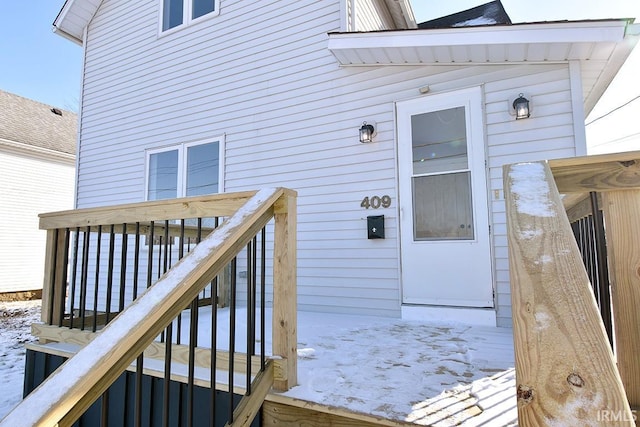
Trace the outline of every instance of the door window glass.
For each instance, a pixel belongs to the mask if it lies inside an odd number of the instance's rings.
[[[468,168],[467,144],[465,112],[464,106],[415,115],[411,116],[413,171],[414,175],[442,172],[456,170],[463,170]]]
[[[413,177],[414,221],[414,240],[451,240],[474,239],[470,177],[469,171],[456,173]]]
[[[451,240],[474,239],[471,186],[468,157],[465,107],[461,106],[411,116],[413,218],[414,240]]]

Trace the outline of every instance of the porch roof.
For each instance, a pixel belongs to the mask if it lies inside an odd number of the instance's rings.
[[[627,19],[602,20],[550,22],[436,29],[425,29],[352,33],[330,33],[328,47],[341,66],[420,65],[468,65],[516,63],[553,63],[577,60],[580,64],[585,112],[589,113],[617,73],[639,39],[640,26]]]

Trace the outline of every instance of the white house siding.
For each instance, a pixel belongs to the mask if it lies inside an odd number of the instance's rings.
[[[492,209],[496,289],[498,305],[498,316],[497,321],[499,326],[511,326],[511,318],[509,270],[502,171],[502,166],[511,163],[577,156],[572,110],[571,89],[568,64],[560,65],[529,66],[527,75],[507,80],[488,82],[485,87],[486,105],[486,119],[490,184],[489,198]],[[516,98],[520,91],[529,95],[533,109],[531,119],[515,121],[513,117],[507,114],[505,104]]]
[[[355,3],[355,18],[356,26],[355,31],[371,31],[393,29],[395,28],[392,18],[383,0],[353,0]]]
[[[299,191],[298,276],[300,309],[399,316],[400,312],[394,102],[421,96],[418,89],[428,84],[433,93],[480,85],[485,85],[491,205],[494,231],[499,324],[510,323],[508,273],[501,174],[501,164],[516,161],[574,155],[569,76],[567,65],[403,66],[340,68],[327,48],[327,32],[340,30],[340,4],[308,0],[284,3],[276,1],[250,2],[222,0],[220,17],[157,38],[157,1],[133,2],[114,0],[103,4],[88,31],[79,173],[78,206],[86,207],[144,200],[145,150],[226,134],[225,192],[281,185]],[[515,122],[507,108],[520,91],[532,95],[534,112],[531,120]],[[366,215],[386,215],[386,240],[366,239]],[[359,206],[363,197],[388,194],[393,200],[389,209],[365,210]],[[373,144],[358,143],[358,129],[364,120],[377,122],[378,134]],[[247,25],[254,16],[261,16],[258,25]]]
[[[6,150],[0,145],[0,182],[2,186],[2,194],[0,204],[0,292],[15,292],[42,289],[44,272],[44,260],[46,232],[38,229],[38,213],[68,209],[73,208],[74,177],[75,161],[65,161],[53,160],[19,150]]]

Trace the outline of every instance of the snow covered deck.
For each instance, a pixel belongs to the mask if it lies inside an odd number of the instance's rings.
[[[393,421],[439,426],[516,425],[517,419],[512,329],[439,323],[432,323],[360,316],[300,312],[298,319],[298,385],[280,396],[371,415]]]
[[[298,312],[298,385],[287,392],[269,394],[266,401],[333,414],[355,417],[364,424],[368,421],[388,425],[476,426],[485,425],[517,425],[513,339],[511,329],[446,323],[433,323],[364,316]],[[199,309],[198,346],[208,346],[210,307]],[[228,329],[228,309],[218,309],[218,332],[223,335]],[[198,368],[196,374],[202,384],[209,378],[208,370]],[[188,331],[189,312],[183,314],[183,331]],[[244,308],[237,309],[237,320],[245,319]],[[56,344],[51,346],[74,351],[73,346]],[[145,369],[153,369],[154,362],[145,360]],[[218,342],[224,346],[228,338],[221,335]],[[161,361],[154,361],[159,372],[163,370]],[[224,384],[227,378],[221,373],[217,380]],[[239,348],[245,337],[237,336]],[[182,369],[176,366],[173,370],[177,375]],[[240,323],[237,330],[242,331],[246,326]],[[240,376],[236,384],[244,384]],[[266,348],[270,348],[271,342],[267,339]]]

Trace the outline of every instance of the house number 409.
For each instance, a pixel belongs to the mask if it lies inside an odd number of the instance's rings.
[[[360,206],[366,209],[372,208],[373,209],[377,209],[381,207],[383,208],[387,208],[391,206],[391,198],[387,194],[383,196],[379,196],[365,197],[362,201]]]

